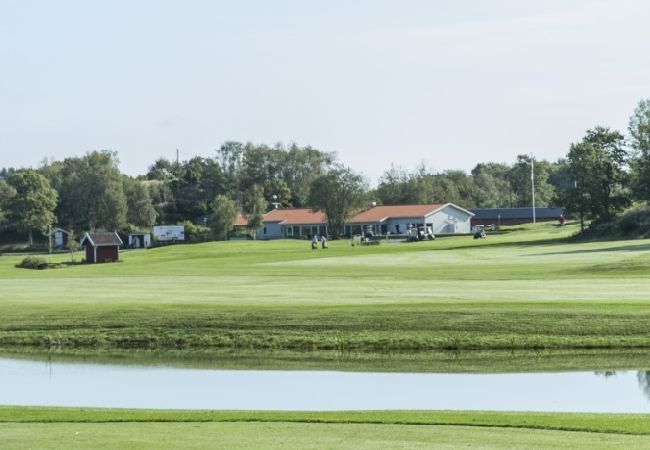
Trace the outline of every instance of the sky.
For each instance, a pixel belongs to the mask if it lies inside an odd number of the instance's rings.
[[[310,145],[321,150],[336,152],[341,162],[364,174],[373,184],[392,163],[409,169],[423,162],[432,170],[469,169],[481,161],[513,162],[522,152],[555,161],[592,126],[603,125],[625,131],[629,117],[640,99],[650,97],[650,2],[643,0],[502,0],[394,1],[371,0],[314,2],[285,0],[200,1],[138,0],[52,1],[0,0],[0,167],[38,166],[44,158],[59,159],[105,148],[118,151],[122,172],[141,175],[157,157],[189,159],[194,156],[210,157],[225,140]]]

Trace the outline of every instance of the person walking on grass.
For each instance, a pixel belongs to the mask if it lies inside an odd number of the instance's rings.
[[[326,249],[328,248],[328,244],[327,237],[324,235],[322,235],[321,238],[321,245],[322,249]]]
[[[312,250],[314,250],[318,249],[318,240],[316,234],[314,234],[312,238],[311,244],[312,248]]]

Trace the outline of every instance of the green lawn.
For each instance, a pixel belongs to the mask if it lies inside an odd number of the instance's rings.
[[[490,236],[485,242],[457,236],[418,244],[384,244],[373,247],[350,247],[347,242],[333,242],[329,250],[310,251],[307,241],[233,242],[188,245],[122,253],[122,263],[35,271],[15,268],[19,255],[0,256],[0,355],[31,358],[52,357],[76,361],[96,358],[105,362],[144,363],[157,362],[204,367],[331,368],[346,370],[471,371],[650,368],[650,244],[643,240],[581,243],[565,241],[577,228],[540,224]],[[650,448],[650,416],[644,415],[398,411],[382,412],[249,412],[167,411],[0,407],[0,448],[139,448],[446,448]],[[66,255],[56,255],[52,261],[63,261]]]
[[[318,413],[167,411],[78,409],[70,408],[28,408],[0,407],[0,448],[23,449],[31,448],[56,449],[113,448],[127,449],[222,448],[319,449],[326,448],[401,448],[408,449],[473,447],[478,448],[643,448],[650,446],[650,417],[645,415],[503,413],[479,412],[356,412]]]
[[[347,241],[333,242],[329,250],[310,251],[308,241],[228,242],[177,246],[144,251],[123,252],[121,264],[83,265],[39,271],[14,268],[21,256],[0,256],[0,345],[10,347],[267,349],[376,351],[399,350],[648,348],[650,344],[650,243],[642,240],[589,243],[567,243],[564,238],[577,230],[574,226],[561,228],[547,223],[514,230],[478,242],[469,237],[450,237],[422,243],[351,247]],[[66,255],[57,255],[53,261],[66,259]]]

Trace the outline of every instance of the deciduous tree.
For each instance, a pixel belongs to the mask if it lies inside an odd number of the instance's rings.
[[[632,173],[631,186],[636,198],[647,201],[650,200],[650,99],[645,99],[640,101],[629,121],[628,129],[630,137],[630,145],[632,149],[632,156],[630,164]]]
[[[212,215],[211,226],[216,238],[220,240],[224,240],[228,239],[229,234],[233,227],[234,222],[239,212],[237,205],[234,201],[224,195],[218,195],[212,204]]]
[[[560,196],[561,201],[568,210],[579,213],[582,219],[593,219],[601,221],[611,220],[614,215],[621,211],[631,203],[628,189],[628,177],[625,170],[627,162],[627,153],[624,147],[624,137],[620,132],[604,127],[597,126],[587,132],[583,139],[578,143],[572,144],[567,156],[568,170],[574,181],[573,185],[562,192]]]
[[[333,237],[339,237],[343,232],[344,224],[354,211],[363,204],[367,190],[367,185],[362,176],[355,173],[350,169],[339,165],[325,174],[318,177],[312,182],[310,189],[309,204],[313,209],[323,211],[326,215],[330,231]]]
[[[29,246],[33,245],[33,230],[47,233],[56,220],[54,210],[57,204],[58,193],[50,185],[47,179],[32,169],[24,169],[16,172],[8,177],[7,182],[15,191],[15,195],[11,196],[7,202],[7,209],[10,223],[19,231],[28,232]]]

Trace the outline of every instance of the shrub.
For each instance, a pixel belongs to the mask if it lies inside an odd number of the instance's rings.
[[[16,267],[20,268],[35,269],[40,270],[48,268],[48,262],[44,258],[36,256],[26,256],[21,262],[16,265]]]
[[[193,224],[191,221],[184,221],[179,224],[184,225],[185,229],[185,238],[186,242],[203,242],[211,240],[211,229],[208,227]]]

